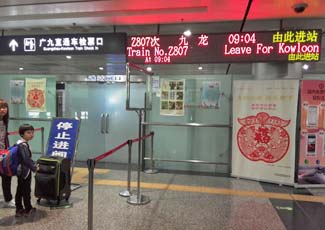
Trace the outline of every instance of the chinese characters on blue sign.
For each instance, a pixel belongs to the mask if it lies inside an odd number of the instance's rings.
[[[48,156],[58,156],[66,158],[73,161],[77,141],[78,137],[79,127],[79,120],[74,119],[62,118],[53,118],[52,124],[49,137],[47,153],[45,154]]]

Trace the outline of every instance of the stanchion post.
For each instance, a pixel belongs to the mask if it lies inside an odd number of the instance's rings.
[[[96,159],[88,159],[87,162],[88,169],[89,173],[88,184],[88,230],[93,230],[93,196],[94,178],[94,171]]]
[[[131,204],[137,205],[141,205],[149,203],[150,201],[149,197],[140,194],[140,180],[141,162],[141,145],[142,137],[141,126],[142,118],[143,112],[142,114],[143,109],[140,109],[136,111],[138,113],[139,119],[139,135],[138,140],[139,138],[138,149],[138,160],[137,179],[137,192],[135,195],[133,194],[128,198],[127,202]]]
[[[151,134],[151,147],[150,151],[151,149],[150,158],[150,169],[144,171],[146,172],[144,173],[153,174],[158,172],[158,170],[154,168],[153,152],[153,146],[154,132],[149,133]]]
[[[129,197],[131,194],[130,186],[131,182],[131,164],[132,148],[132,140],[129,139],[127,142],[128,142],[128,166],[127,183],[127,190],[125,191],[120,192],[119,195],[123,197]]]

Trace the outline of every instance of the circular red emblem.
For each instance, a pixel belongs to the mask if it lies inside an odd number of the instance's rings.
[[[275,116],[271,116],[265,112],[261,112],[254,116],[249,116],[243,119],[238,118],[238,122],[243,126],[238,130],[237,137],[237,144],[242,155],[248,159],[252,161],[258,161],[260,160],[269,163],[273,163],[278,161],[284,157],[288,151],[290,140],[288,133],[284,128],[290,124],[290,120],[284,120],[280,118]]]
[[[28,103],[31,107],[34,107],[39,108],[43,106],[44,102],[44,95],[43,91],[36,88],[33,89],[28,91],[27,99]]]

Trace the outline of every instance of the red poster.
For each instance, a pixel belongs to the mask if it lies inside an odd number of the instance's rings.
[[[232,169],[231,176],[283,184],[293,185],[295,176],[296,134],[297,105],[298,101],[299,81],[295,80],[235,80],[233,86],[233,116]]]

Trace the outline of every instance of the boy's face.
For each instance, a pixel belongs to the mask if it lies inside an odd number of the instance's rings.
[[[33,140],[34,134],[34,130],[28,130],[24,132],[23,139],[27,141],[31,140],[32,138]]]

